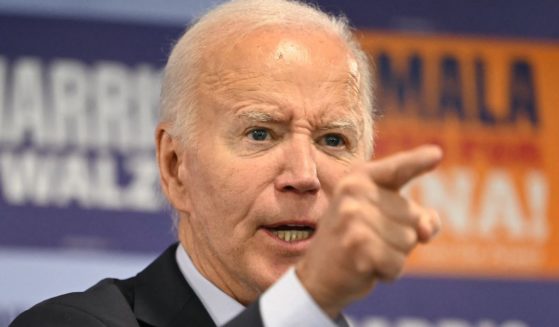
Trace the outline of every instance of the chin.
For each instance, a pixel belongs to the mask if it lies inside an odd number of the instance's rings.
[[[261,290],[264,291],[277,281],[290,267],[294,265],[297,260],[298,259],[294,258],[286,262],[285,258],[280,264],[276,261],[271,260],[272,263],[254,271],[254,272],[258,277],[258,285]]]

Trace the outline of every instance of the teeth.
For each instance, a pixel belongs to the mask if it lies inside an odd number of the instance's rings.
[[[272,231],[272,233],[281,239],[288,242],[292,242],[302,240],[308,239],[312,235],[312,231],[306,230],[280,230],[278,231]]]

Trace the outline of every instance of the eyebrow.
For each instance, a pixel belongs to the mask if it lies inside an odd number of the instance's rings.
[[[336,120],[327,123],[326,125],[321,127],[320,129],[324,130],[335,129],[340,129],[357,130],[357,127],[355,123],[352,119],[347,118],[344,118]]]
[[[269,113],[260,111],[243,111],[236,116],[242,119],[247,119],[251,121],[258,122],[279,122],[281,119]],[[330,130],[334,129],[353,130],[357,131],[358,129],[356,124],[354,120],[349,118],[343,118],[331,121],[320,127],[320,130]]]
[[[239,113],[237,116],[240,118],[247,119],[252,121],[261,122],[274,122],[279,120],[278,118],[269,113],[258,111],[246,111]]]

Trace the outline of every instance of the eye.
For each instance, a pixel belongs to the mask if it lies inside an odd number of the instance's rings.
[[[320,143],[329,147],[341,147],[346,145],[346,143],[344,137],[338,134],[327,134],[322,137],[322,139]]]
[[[249,131],[247,135],[251,140],[258,141],[264,141],[270,138],[270,134],[268,130],[264,128],[257,128]]]

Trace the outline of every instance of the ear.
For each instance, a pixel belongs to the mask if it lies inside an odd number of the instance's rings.
[[[180,174],[181,168],[183,164],[184,152],[178,139],[172,136],[170,132],[170,125],[167,123],[159,123],[156,129],[155,141],[156,143],[156,159],[159,167],[160,179],[160,185],[166,197],[173,207],[180,212],[185,212],[189,211],[189,199],[187,193],[185,173]]]

